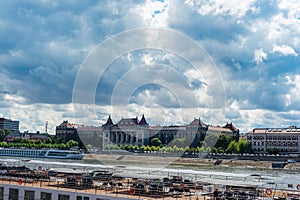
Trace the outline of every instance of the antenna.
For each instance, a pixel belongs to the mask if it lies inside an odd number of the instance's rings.
[[[48,121],[46,121],[45,128],[45,133],[47,133],[48,125]]]

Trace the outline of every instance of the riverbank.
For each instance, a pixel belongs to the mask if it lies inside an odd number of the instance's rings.
[[[209,168],[213,167],[214,168],[219,167],[238,168],[261,169],[272,169],[272,162],[266,161],[242,160],[236,160],[234,159],[232,160],[229,159],[219,160],[214,159],[184,158],[164,157],[156,156],[130,155],[103,154],[86,154],[84,157],[84,161],[90,162],[94,162],[98,161],[104,164],[115,165],[126,165],[130,164],[135,165],[141,165],[164,166],[168,165],[175,166],[179,166],[200,167]],[[289,163],[282,169],[285,170],[300,171],[300,163]]]

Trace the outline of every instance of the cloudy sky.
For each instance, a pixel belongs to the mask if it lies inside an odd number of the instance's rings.
[[[110,113],[116,123],[121,117],[132,117],[145,115],[150,124],[187,124],[195,117],[201,117],[207,124],[222,125],[232,121],[244,133],[256,127],[283,127],[291,125],[300,126],[300,2],[296,0],[263,1],[249,0],[239,1],[207,0],[157,0],[139,1],[135,0],[109,1],[17,1],[1,2],[0,9],[0,115],[20,121],[20,130],[45,131],[45,122],[49,121],[48,132],[54,133],[55,127],[63,120],[84,124],[95,125],[102,125]],[[138,33],[142,30],[156,29],[158,34],[148,32],[146,36]],[[103,66],[107,57],[112,57],[111,62]],[[202,48],[201,53],[195,49],[197,45]]]

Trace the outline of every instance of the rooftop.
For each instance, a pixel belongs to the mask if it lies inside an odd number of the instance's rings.
[[[292,126],[285,128],[257,128],[253,129],[253,131],[248,133],[252,134],[250,133],[259,134],[286,134],[291,133],[300,134],[300,128],[298,128],[295,126],[290,127]]]

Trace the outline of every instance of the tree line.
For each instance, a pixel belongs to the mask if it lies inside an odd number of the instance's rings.
[[[77,147],[78,146],[78,142],[73,140],[71,140],[65,143],[56,140],[56,137],[53,135],[48,135],[48,138],[44,140],[43,139],[37,140],[15,138],[11,141],[7,142],[8,141],[4,141],[5,137],[11,133],[11,131],[6,129],[0,129],[0,147],[5,148],[23,148],[21,147],[33,149],[51,148],[58,149],[67,150],[73,147]]]
[[[205,140],[199,142],[199,145],[195,147],[189,146],[188,140],[187,142],[185,138],[177,138],[168,144],[164,144],[156,137],[151,140],[150,145],[143,145],[141,146],[125,144],[120,145],[114,144],[108,144],[104,146],[104,150],[124,150],[128,151],[149,152],[153,152],[176,153],[180,153],[184,152],[191,153],[198,153],[202,152],[213,153],[235,153],[239,154],[248,153],[253,153],[251,147],[246,139],[241,139],[237,141],[234,137],[225,135],[212,135],[214,134],[206,136]]]
[[[76,147],[78,146],[78,142],[73,140],[71,140],[66,143],[57,143],[51,144],[53,143],[47,143],[47,141],[39,140],[32,140],[18,139],[10,142],[6,142],[4,141],[0,142],[0,147],[7,148],[20,148],[22,147],[32,149],[40,149],[44,148],[51,149],[58,149],[67,150],[71,148],[72,147]]]

